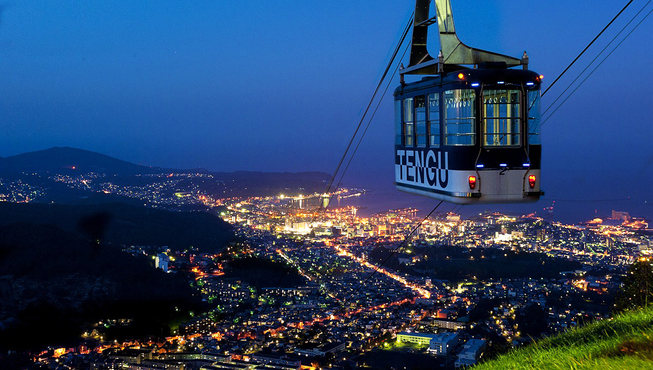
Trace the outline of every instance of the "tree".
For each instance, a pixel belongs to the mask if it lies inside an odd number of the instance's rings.
[[[523,309],[517,318],[520,330],[523,335],[535,338],[539,337],[542,333],[546,331],[548,324],[548,316],[546,312],[539,304],[532,303]]]
[[[653,302],[653,268],[650,262],[646,261],[639,261],[630,266],[626,276],[623,281],[623,285],[621,290],[617,297],[615,307],[618,312],[636,308],[646,307]]]

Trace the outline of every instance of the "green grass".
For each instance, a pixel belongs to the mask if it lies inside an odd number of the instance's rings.
[[[475,367],[475,369],[653,369],[653,305],[648,308],[616,315],[613,319],[596,322],[583,327],[573,329],[556,336],[550,337],[536,342],[526,347],[520,348]]]
[[[382,350],[391,351],[409,351],[413,350],[420,351],[424,351],[430,346],[426,345],[422,345],[415,343],[411,343],[401,342],[397,340],[392,341],[388,341],[383,343],[380,347]]]

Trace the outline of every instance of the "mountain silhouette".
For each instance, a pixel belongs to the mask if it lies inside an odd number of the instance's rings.
[[[73,177],[90,173],[108,176],[114,181],[126,181],[132,186],[142,186],[158,180],[147,176],[137,176],[148,174],[202,174],[211,176],[204,178],[184,178],[177,185],[177,191],[197,190],[226,197],[235,196],[263,196],[284,193],[306,193],[324,191],[329,175],[321,172],[262,172],[246,171],[224,172],[213,171],[201,168],[179,169],[145,166],[114,158],[104,154],[70,147],[55,147],[47,149],[0,158],[0,176],[7,181],[19,180],[47,190],[52,197],[46,197],[38,201],[66,202],[69,197],[60,197],[67,194],[76,199],[82,196],[88,196],[88,191],[81,189],[73,189],[48,179],[54,175],[65,175]]]
[[[60,173],[69,171],[90,172],[95,172],[109,174],[119,174],[126,175],[130,174],[159,172],[163,169],[139,165],[118,159],[102,154],[86,150],[68,147],[54,147],[48,149],[25,153],[0,159],[0,173],[33,172],[51,172]]]

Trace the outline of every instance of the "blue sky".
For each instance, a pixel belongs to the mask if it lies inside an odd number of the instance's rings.
[[[171,167],[203,167],[219,170],[332,171],[414,6],[413,1],[180,1],[176,0],[52,1],[25,0],[6,2],[2,8],[0,27],[0,114],[3,119],[0,156],[64,145],[98,151],[137,163]],[[544,127],[544,182],[551,199],[595,199],[637,197],[638,208],[650,213],[652,198],[646,190],[653,179],[653,155],[651,117],[653,113],[653,75],[650,71],[653,16],[636,31]],[[456,24],[461,39],[470,45],[516,56],[527,50],[531,59],[531,68],[541,73],[549,83],[627,1],[592,0],[539,2],[452,0]],[[392,184],[392,98],[387,96],[347,177],[351,183],[373,178],[384,184]],[[637,0],[589,54],[591,58],[646,0]],[[549,93],[552,99],[568,79]]]

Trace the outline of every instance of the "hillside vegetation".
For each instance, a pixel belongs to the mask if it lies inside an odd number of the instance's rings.
[[[634,369],[653,368],[653,305],[648,308],[619,314],[612,319],[593,323],[583,327],[573,329],[559,335],[547,338],[494,359],[475,367],[475,369]]]
[[[21,223],[0,227],[0,350],[40,348],[45,345],[75,345],[83,329],[100,320],[111,318],[125,318],[133,320],[130,326],[114,332],[118,335],[136,336],[153,335],[168,335],[169,323],[183,313],[185,307],[190,309],[201,305],[199,298],[188,285],[184,276],[179,274],[167,274],[154,268],[151,260],[144,256],[132,256],[122,252],[117,247],[92,244],[77,234],[66,232],[52,225],[38,225]]]

